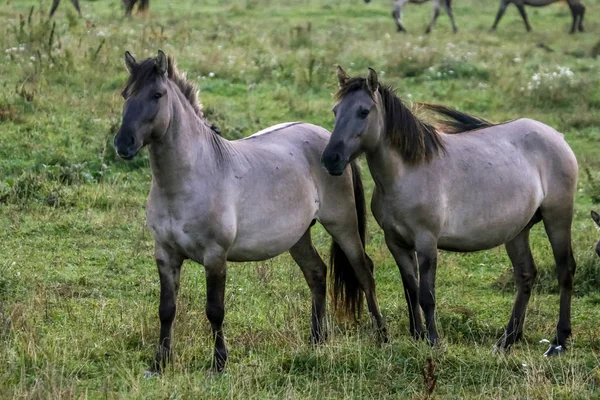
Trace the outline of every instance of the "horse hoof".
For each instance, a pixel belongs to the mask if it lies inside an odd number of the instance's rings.
[[[506,347],[502,345],[495,345],[493,348],[492,354],[497,355],[505,355],[509,353],[511,348],[510,346]]]
[[[552,344],[549,348],[544,354],[545,357],[556,356],[562,354],[560,353],[564,353],[565,349],[560,345],[556,345]]]
[[[151,370],[149,369],[150,370],[146,370],[144,374],[144,379],[150,379],[155,378],[160,376],[160,372]]]
[[[222,372],[225,367],[227,358],[227,352],[225,349],[219,350],[215,350],[213,360],[213,369],[217,372]]]

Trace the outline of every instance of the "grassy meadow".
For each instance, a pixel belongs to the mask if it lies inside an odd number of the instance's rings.
[[[491,0],[456,0],[454,7],[459,33],[452,34],[448,17],[442,14],[431,36],[423,33],[431,15],[431,5],[407,5],[403,19],[409,34],[398,34],[391,16],[391,0],[376,0],[367,5],[361,0],[152,0],[150,14],[125,20],[120,0],[81,1],[84,18],[78,18],[68,0],[63,0],[53,21],[46,19],[51,0],[0,0],[0,398],[30,399],[47,398],[155,398],[326,399],[351,398],[600,398],[600,262],[593,250],[600,236],[588,214],[600,198],[600,0],[587,0],[586,34],[568,35],[572,16],[564,3],[528,11],[534,32],[527,34],[515,6],[509,8],[496,33],[488,32],[499,4]],[[374,260],[379,301],[391,335],[391,343],[378,348],[366,315],[357,326],[329,317],[329,341],[315,349],[309,344],[310,292],[299,269],[287,254],[263,263],[229,264],[225,327],[230,356],[225,372],[217,375],[209,370],[211,354],[210,326],[204,314],[205,281],[203,267],[185,262],[174,331],[174,362],[161,377],[143,378],[158,339],[158,277],[153,258],[153,242],[145,227],[144,206],[151,179],[146,150],[130,163],[116,158],[111,141],[118,128],[123,100],[119,95],[127,77],[122,54],[129,49],[139,60],[156,54],[158,48],[175,57],[179,65],[199,87],[206,114],[229,139],[241,138],[277,122],[301,120],[332,128],[332,92],[336,91],[335,64],[342,64],[351,75],[365,74],[369,66],[380,72],[382,82],[393,84],[404,101],[440,102],[497,122],[527,115],[561,130],[579,158],[580,176],[573,232],[577,270],[572,311],[573,335],[567,354],[545,360],[543,339],[552,339],[558,315],[558,291],[552,255],[541,224],[534,228],[531,240],[539,274],[527,317],[524,340],[507,354],[493,355],[491,351],[509,317],[515,292],[509,262],[503,248],[472,254],[440,253],[437,284],[437,315],[442,341],[435,349],[411,339],[400,276],[379,229],[370,216],[367,251]],[[322,257],[327,257],[329,237],[317,226],[312,234]],[[369,197],[373,186],[367,168],[362,169]]]

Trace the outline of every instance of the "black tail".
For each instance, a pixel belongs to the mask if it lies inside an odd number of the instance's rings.
[[[334,309],[338,310],[343,306],[343,313],[348,316],[352,316],[357,319],[360,317],[364,299],[363,291],[352,267],[348,259],[338,244],[334,241],[332,241],[330,257],[330,263],[333,273],[333,297]],[[364,250],[365,247],[366,223],[366,207],[363,187],[360,173],[360,169],[356,162],[352,162],[351,165],[354,194],[358,224],[359,233]],[[368,263],[368,265],[372,268],[372,263]]]
[[[495,124],[481,118],[476,117],[445,106],[426,103],[419,103],[419,105],[426,109],[442,115],[450,119],[440,119],[438,122],[445,133],[459,133],[494,126]]]

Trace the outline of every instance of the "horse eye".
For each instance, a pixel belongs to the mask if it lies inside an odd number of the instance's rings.
[[[361,109],[359,112],[359,116],[364,119],[369,115],[370,111],[369,109]]]
[[[156,99],[160,99],[162,97],[162,93],[161,92],[157,92],[154,94],[154,98]]]

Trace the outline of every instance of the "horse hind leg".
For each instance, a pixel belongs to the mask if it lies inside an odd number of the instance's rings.
[[[580,32],[584,31],[583,23],[585,12],[585,6],[580,2],[576,0],[575,1],[571,0],[568,4],[571,11],[573,20],[572,25],[570,32],[571,34],[575,33],[577,28]]]
[[[571,303],[573,288],[573,283],[576,266],[571,243],[571,228],[573,212],[573,204],[565,206],[558,206],[554,208],[542,207],[542,213],[545,229],[549,239],[555,260],[558,281],[560,289],[560,305],[559,316],[556,335],[545,355],[546,356],[559,354],[566,349],[566,342],[571,333]]]
[[[349,280],[356,280],[361,289],[364,293],[367,301],[368,308],[377,327],[378,339],[381,342],[388,342],[387,330],[380,311],[376,295],[375,282],[373,275],[373,265],[372,261],[365,252],[363,244],[359,235],[356,223],[350,224],[346,222],[353,220],[349,218],[341,218],[340,221],[347,221],[343,223],[339,222],[330,223],[322,222],[323,225],[333,238],[334,244],[332,247],[339,246],[336,256],[332,257],[332,267],[335,276],[337,270],[346,270],[345,275],[352,270],[354,278]],[[349,211],[355,213],[354,209]]]
[[[526,7],[522,4],[515,3],[521,15],[525,25],[527,32],[531,32],[532,29],[528,20],[528,17],[525,8]]]
[[[312,307],[311,342],[315,344],[324,341],[327,335],[324,325],[324,321],[326,306],[326,279],[327,267],[312,244],[311,236],[309,228],[302,237],[289,251],[292,257],[301,269],[308,285],[311,291],[312,301]]]
[[[509,322],[503,335],[496,345],[496,349],[508,350],[513,344],[522,338],[526,309],[537,274],[537,270],[532,255],[529,240],[529,235],[530,229],[533,225],[541,220],[541,216],[538,210],[529,225],[513,239],[505,244],[506,250],[513,266],[514,276],[517,286],[517,293],[512,313]]]
[[[580,8],[580,14],[579,18],[578,29],[580,32],[584,32],[584,28],[583,24],[585,12],[586,8],[585,7],[582,3],[579,4]]]

